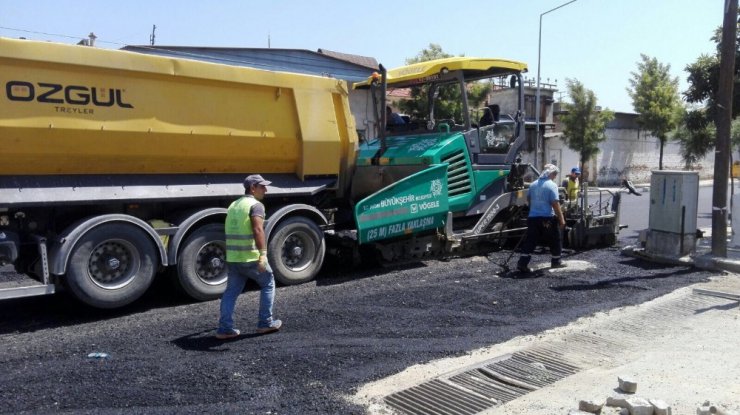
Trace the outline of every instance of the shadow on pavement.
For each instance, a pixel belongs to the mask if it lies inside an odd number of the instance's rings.
[[[625,283],[668,278],[679,276],[686,274],[690,274],[696,272],[691,268],[687,268],[677,271],[670,271],[653,275],[625,277],[598,281],[591,283],[575,284],[560,286],[553,286],[549,288],[554,291],[572,291],[595,290],[601,289],[623,287],[628,286],[633,288],[647,290],[652,289],[649,287],[643,287],[631,284],[625,284]]]
[[[234,338],[223,340],[215,339],[215,331],[211,329],[201,331],[183,336],[171,341],[171,343],[184,350],[207,352],[225,352],[231,350],[226,346],[231,343],[263,336],[270,334],[251,333],[247,334],[242,334]]]

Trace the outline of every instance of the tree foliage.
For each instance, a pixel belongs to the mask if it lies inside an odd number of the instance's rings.
[[[681,125],[677,133],[682,146],[682,152],[685,162],[691,163],[705,156],[715,145],[717,114],[717,97],[719,85],[720,59],[722,28],[718,27],[711,38],[716,43],[716,53],[712,55],[704,54],[699,56],[696,61],[686,66],[685,70],[688,74],[687,79],[689,87],[683,94],[686,101],[704,107],[691,109],[685,112]],[[735,79],[732,116],[734,120],[740,112],[740,35],[736,40],[735,65]],[[732,146],[740,146],[740,140],[737,136],[740,132],[740,125],[733,120],[732,129]]]
[[[674,136],[681,146],[681,154],[687,168],[691,168],[692,165],[696,163],[715,147],[716,130],[716,126],[707,115],[705,107],[696,109],[688,109],[684,110]],[[736,118],[732,120],[731,129],[731,144],[734,148],[740,146],[740,118]]]
[[[409,65],[422,62],[439,59],[453,57],[453,55],[444,52],[440,45],[432,43],[430,43],[428,48],[421,50],[415,57],[406,59],[406,64]]]
[[[598,144],[606,139],[605,131],[607,123],[614,119],[614,114],[608,110],[597,110],[597,99],[593,91],[586,88],[580,81],[572,79],[566,79],[566,88],[573,103],[563,103],[564,114],[559,118],[564,128],[564,140],[568,147],[579,153],[581,166],[585,167],[585,162],[598,153],[599,149]],[[587,172],[584,170],[584,180],[587,180]]]
[[[719,84],[720,58],[722,28],[718,27],[711,39],[716,43],[716,53],[713,55],[704,54],[699,56],[695,62],[687,65],[685,69],[688,73],[687,80],[689,84],[688,88],[684,93],[685,100],[690,103],[705,104],[706,114],[712,121],[716,121],[716,102]],[[733,101],[733,111],[732,115],[733,119],[740,113],[740,37],[736,41],[735,64],[735,83]]]
[[[678,124],[682,108],[678,92],[678,78],[670,76],[670,65],[661,63],[655,58],[642,54],[641,61],[637,63],[638,70],[631,73],[633,77],[629,80],[631,87],[628,92],[633,101],[634,110],[639,114],[637,120],[638,124],[650,132],[660,140],[659,170],[663,170],[663,156],[664,146],[670,132],[674,130]]]
[[[452,119],[459,123],[464,119],[462,102],[460,100],[460,90],[458,84],[450,84],[438,88],[438,96],[435,101],[434,114],[436,119]],[[429,84],[411,88],[410,99],[400,100],[399,105],[400,109],[413,118],[424,119],[429,113],[428,91]],[[453,55],[444,52],[440,45],[432,43],[412,58],[406,59],[406,64],[413,64],[438,59],[453,57]],[[486,98],[491,87],[488,82],[483,81],[469,84],[467,91],[468,100],[471,108],[480,106]]]
[[[687,168],[689,168],[705,155],[709,151],[713,148],[716,130],[713,124],[706,115],[705,109],[701,108],[697,109],[690,108],[683,109],[675,132],[674,137],[681,145],[681,154]]]

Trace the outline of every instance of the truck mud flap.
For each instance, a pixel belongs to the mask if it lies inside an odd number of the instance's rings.
[[[357,225],[359,240],[361,244],[417,233],[426,230],[443,227],[449,210],[448,195],[447,164],[437,164],[396,182],[361,200],[355,207],[355,218]]]

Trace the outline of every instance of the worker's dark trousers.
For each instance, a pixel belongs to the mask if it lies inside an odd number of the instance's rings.
[[[560,265],[561,261],[562,239],[562,234],[559,226],[558,221],[555,217],[529,217],[527,220],[527,231],[524,242],[521,247],[521,255],[518,262],[518,267],[526,267],[529,263],[531,258],[531,254],[540,242],[548,244],[551,254],[551,266],[555,266]]]

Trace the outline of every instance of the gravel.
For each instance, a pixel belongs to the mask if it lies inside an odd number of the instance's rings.
[[[621,256],[618,247],[572,254],[564,260],[582,261],[595,265],[556,273],[537,273],[527,278],[514,278],[500,267],[510,253],[502,252],[488,256],[425,262],[406,267],[349,269],[329,264],[317,281],[295,287],[279,287],[276,296],[276,316],[285,322],[281,332],[267,335],[254,335],[258,294],[253,286],[238,301],[236,321],[243,335],[232,341],[217,341],[213,337],[219,302],[190,303],[178,297],[162,280],[143,299],[121,310],[103,311],[83,307],[63,294],[0,302],[0,366],[0,413],[136,413],[173,414],[213,412],[226,413],[298,414],[325,413],[360,414],[367,410],[347,399],[366,383],[398,373],[409,366],[457,356],[522,335],[535,334],[597,312],[642,303],[687,285],[709,280],[711,273],[682,267],[667,267]],[[548,255],[538,254],[532,263],[550,262]],[[93,352],[108,353],[109,358],[87,358]]]

